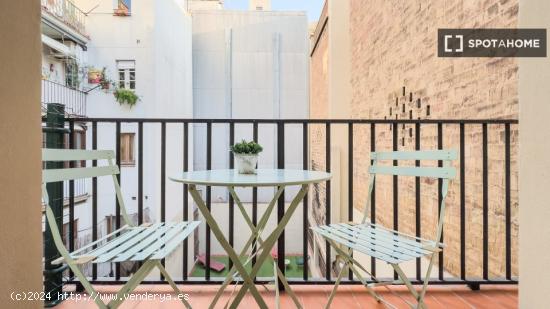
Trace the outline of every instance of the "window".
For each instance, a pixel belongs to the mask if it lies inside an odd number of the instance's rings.
[[[113,5],[114,3],[114,15],[119,16],[130,16],[131,8],[131,0],[114,0]]]
[[[122,88],[130,89],[135,90],[136,80],[135,61],[131,60],[117,60],[118,78],[118,88]]]
[[[134,144],[135,134],[136,133],[121,133],[120,153],[121,157],[121,165],[126,166],[135,166]]]

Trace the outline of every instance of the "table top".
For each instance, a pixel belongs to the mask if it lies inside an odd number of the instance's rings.
[[[174,181],[189,184],[213,186],[227,186],[250,187],[254,187],[288,185],[298,185],[322,182],[331,179],[331,174],[320,171],[281,169],[258,169],[256,174],[240,174],[237,170],[231,169],[208,170],[185,172],[168,178]]]

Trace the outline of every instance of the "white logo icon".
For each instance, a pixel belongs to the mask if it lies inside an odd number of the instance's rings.
[[[444,51],[447,52],[463,52],[463,35],[454,35],[454,38],[459,39],[459,47],[453,50],[452,48],[449,48],[448,43],[449,39],[453,39],[453,35],[444,35]]]

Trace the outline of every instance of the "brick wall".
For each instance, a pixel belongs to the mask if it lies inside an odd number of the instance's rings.
[[[453,119],[518,118],[517,63],[514,58],[437,58],[437,28],[503,27],[517,27],[518,0],[450,1],[433,0],[427,1],[393,1],[375,0],[367,2],[362,0],[351,0],[350,21],[352,64],[351,78],[352,88],[352,118],[411,118]],[[482,269],[482,197],[481,126],[469,125],[465,127],[466,148],[466,275],[480,277]],[[489,190],[489,276],[501,278],[504,274],[504,147],[503,126],[488,125]],[[460,262],[459,177],[451,185],[447,201],[445,236],[446,245],[444,263],[446,270],[455,275],[459,273]],[[354,169],[354,188],[366,188],[370,130],[368,126],[358,126],[355,133]],[[414,180],[401,179],[399,181],[399,230],[411,233],[415,231]],[[421,183],[422,221],[422,237],[434,235],[437,210],[437,183],[425,180]],[[513,274],[517,276],[517,126],[512,126],[512,250]],[[381,177],[377,182],[377,220],[390,228],[393,224],[391,177]],[[437,147],[437,125],[424,125],[421,129],[421,149],[433,149]],[[389,125],[376,127],[377,150],[392,150],[392,132]],[[444,125],[443,148],[459,148],[459,125]],[[410,126],[398,127],[399,150],[414,150],[415,139],[409,136]],[[323,98],[315,90],[322,85],[316,75],[320,53],[313,56],[311,65],[312,101]],[[366,200],[366,190],[357,190],[354,195],[356,209],[362,209]],[[316,101],[312,108],[312,116],[322,111],[322,104]]]

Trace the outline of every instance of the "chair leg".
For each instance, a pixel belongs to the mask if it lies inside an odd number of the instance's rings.
[[[88,293],[94,300],[98,307],[102,309],[107,309],[108,307],[100,298],[98,294],[85,276],[71,258],[66,258],[67,263],[75,275],[80,281],[80,282]]]
[[[278,281],[277,270],[277,266],[276,262],[273,262],[274,283],[275,287],[275,308],[278,309],[280,308],[280,294]]]
[[[177,286],[159,260],[158,261],[157,259],[155,264],[160,271],[173,289],[176,293],[182,302],[186,307],[187,308],[191,309],[192,307],[185,299],[182,294],[183,294],[179,288]]]
[[[330,295],[326,305],[325,304],[325,309],[331,308],[330,307],[337,290],[342,278],[344,274],[349,268],[349,264],[346,262],[344,266],[340,271],[336,281],[334,285],[333,289]]]
[[[433,253],[430,259],[430,262],[427,270],[422,288],[422,289],[418,298],[418,302],[419,308],[425,308],[424,299],[424,298],[427,288],[434,261],[436,254],[437,253]]]
[[[135,289],[145,278],[151,271],[154,267],[154,262],[149,260],[144,263],[138,270],[129,280],[119,291],[112,300],[111,300],[107,306],[109,308],[117,308],[125,299],[125,295],[129,293]]]
[[[349,266],[353,273],[357,276],[368,291],[378,303],[383,301],[387,303],[369,286],[367,281],[355,266],[359,267],[362,270],[368,274],[373,278],[375,277],[356,261],[351,255],[343,250],[331,239],[327,239],[332,247],[345,261]]]

